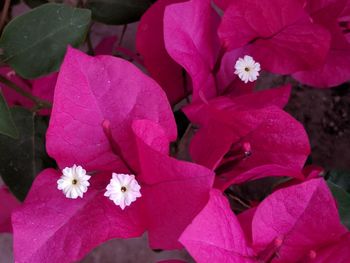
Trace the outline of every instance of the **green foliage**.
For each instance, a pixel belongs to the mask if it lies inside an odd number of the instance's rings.
[[[339,186],[329,181],[328,180],[328,185],[333,194],[334,197],[336,198],[339,211],[339,214],[342,222],[349,230],[350,228],[350,194],[348,193],[343,189]]]
[[[54,162],[47,156],[44,143],[47,126],[47,121],[42,117],[20,107],[15,107],[11,109],[12,116],[19,132],[19,139],[14,139],[0,134],[0,175],[5,183],[15,195],[18,199],[23,201],[29,190],[35,177],[41,171],[46,167],[55,166]]]
[[[349,193],[350,193],[350,173],[349,171],[335,170],[331,170],[333,171],[329,171],[327,175],[328,179],[328,181],[330,181],[339,186],[343,189]]]
[[[58,70],[66,51],[67,45],[71,45],[75,47],[79,46],[85,39],[91,19],[91,12],[86,9],[73,8],[62,4],[54,4],[52,3],[43,5],[13,19],[5,28],[0,40],[0,48],[3,49],[2,62],[8,63],[18,74],[25,78],[31,79],[39,77]]]
[[[11,137],[15,139],[16,138],[18,137],[18,132],[14,123],[13,119],[6,102],[0,91],[0,134],[6,135]]]
[[[118,25],[125,24],[133,22],[138,21],[144,12],[149,8],[152,3],[148,0],[87,0],[87,8],[91,9],[93,19],[102,23]]]

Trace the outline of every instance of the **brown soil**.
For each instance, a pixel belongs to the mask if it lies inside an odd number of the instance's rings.
[[[291,83],[293,87],[291,96],[288,104],[285,109],[288,112],[301,122],[307,131],[312,149],[312,153],[311,157],[313,164],[319,165],[326,169],[350,170],[350,156],[349,152],[350,148],[350,83],[344,84],[338,87],[327,89],[318,89],[299,84],[291,78],[264,73],[258,81],[258,89],[263,89],[280,86],[286,83]]]
[[[312,162],[327,169],[341,169],[350,170],[350,153],[349,155],[350,146],[350,84],[343,84],[342,86],[330,89],[316,89],[301,85],[294,85],[291,97],[286,109],[290,113],[303,124],[309,136],[312,149]]]

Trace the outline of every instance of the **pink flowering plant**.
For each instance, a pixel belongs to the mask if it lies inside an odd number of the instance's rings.
[[[85,262],[95,248],[112,239],[136,239],[162,262],[281,262],[348,262],[350,258],[350,168],[348,160],[350,145],[350,123],[348,119],[350,112],[350,0],[244,0],[217,0],[97,1],[89,0],[48,2],[31,0],[17,1],[6,0],[1,3],[0,29],[2,33],[0,40],[0,240],[5,234],[10,235],[13,249],[9,252],[14,262],[27,263]],[[326,107],[328,119],[336,115],[331,121],[317,121],[321,112],[316,110],[311,114],[304,102],[316,108],[329,98],[333,101]],[[135,247],[121,252],[120,262],[137,262],[131,255],[140,253]],[[164,251],[182,250],[181,256],[164,257]],[[327,143],[333,146],[326,154],[320,150]],[[107,254],[100,257],[102,263],[109,258]],[[339,153],[334,145],[346,149]],[[322,136],[324,129],[329,136]],[[141,261],[150,262],[145,256]]]

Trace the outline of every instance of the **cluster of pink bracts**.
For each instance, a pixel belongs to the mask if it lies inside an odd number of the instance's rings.
[[[91,57],[69,47],[59,73],[33,83],[32,87],[49,87],[56,82],[52,109],[46,144],[49,155],[55,159],[60,169],[79,164],[92,175],[89,188],[83,198],[68,199],[56,187],[62,172],[49,168],[38,175],[24,203],[19,206],[4,189],[0,194],[18,207],[12,214],[12,225],[14,236],[14,254],[16,262],[71,262],[81,259],[96,246],[109,239],[138,237],[147,231],[150,247],[154,249],[180,249],[185,247],[197,262],[347,262],[350,257],[350,234],[340,221],[335,201],[317,167],[303,167],[310,152],[308,139],[303,126],[282,109],[288,100],[291,89],[287,86],[254,92],[252,83],[244,84],[234,73],[234,64],[239,57],[250,55],[260,63],[263,70],[281,74],[290,74],[298,81],[318,87],[332,87],[350,79],[350,45],[347,38],[350,5],[347,0],[320,1],[316,0],[243,0],[216,0],[216,7],[208,0],[159,0],[149,9],[141,20],[137,36],[137,47],[152,78],[127,61],[107,55]],[[232,212],[224,192],[229,186],[269,176],[286,176],[292,179],[261,202],[237,216]],[[193,162],[182,161],[169,156],[169,144],[177,138],[177,130],[171,106],[191,94],[192,101],[181,109],[198,129],[191,140],[189,151]],[[142,196],[123,210],[103,195],[113,173],[133,173],[141,187]],[[2,231],[11,227],[8,217],[0,226]]]

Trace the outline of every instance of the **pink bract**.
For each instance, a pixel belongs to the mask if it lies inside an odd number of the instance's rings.
[[[90,57],[75,49],[69,48],[66,55],[59,74],[55,90],[54,105],[47,134],[47,151],[58,163],[61,168],[75,164],[83,165],[87,170],[112,170],[116,168],[122,169],[123,166],[119,158],[112,153],[108,140],[102,128],[103,121],[108,120],[111,124],[111,135],[117,141],[126,158],[131,160],[135,154],[135,150],[131,142],[131,121],[137,119],[149,119],[161,124],[169,140],[174,140],[176,136],[176,127],[170,106],[164,93],[155,81],[146,76],[132,64],[121,59],[109,56]]]
[[[182,67],[179,65],[170,57],[165,48],[163,29],[163,23],[164,11],[167,5],[184,1],[178,0],[159,0],[150,7],[141,18],[137,33],[136,42],[137,49],[143,57],[145,65],[151,75],[160,85],[165,91],[171,104],[175,104],[185,97],[186,93],[187,93],[185,85]]]
[[[174,60],[184,68],[185,75],[183,75],[184,84],[188,92],[191,87],[193,94],[192,98],[194,102],[206,101],[211,98],[221,95],[239,95],[251,92],[256,83],[251,83],[245,84],[234,73],[234,64],[239,57],[244,55],[241,50],[235,50],[228,52],[221,46],[217,31],[220,21],[220,17],[210,1],[193,0],[182,3],[173,4],[166,7],[164,18],[164,39],[166,50]]]
[[[267,89],[262,92],[252,92],[248,94],[238,96],[232,95],[223,96],[214,100],[215,104],[218,108],[220,110],[231,108],[240,110],[259,109],[267,107],[271,107],[275,106],[281,108],[283,108],[287,103],[289,99],[291,90],[291,85],[286,85],[278,88]],[[199,114],[200,111],[204,111],[208,109],[210,103],[194,103],[190,105],[185,106],[183,109],[184,112],[191,117],[195,123],[202,125],[207,123],[208,117],[206,116],[208,113],[204,115]]]
[[[273,174],[284,176],[281,171],[285,171],[285,175],[294,175],[299,178],[301,174],[294,171],[301,169],[310,151],[310,147],[306,133],[302,125],[280,108],[285,105],[290,90],[288,86],[280,89],[273,89],[233,98],[221,97],[212,100],[207,104],[191,105],[183,110],[192,122],[199,125],[199,129],[193,138],[190,147],[191,156],[194,161],[216,171],[217,177],[215,184],[217,188],[224,189],[231,184],[238,183],[267,176],[264,171],[272,168],[277,171]]]
[[[316,252],[323,247],[338,241],[339,238],[347,232],[346,228],[341,224],[336,205],[334,199],[327,186],[324,180],[321,178],[307,181],[304,183],[279,190],[268,197],[260,204],[255,213],[252,224],[252,234],[255,251],[261,252],[272,243],[280,243],[279,246],[275,246],[275,252],[278,252],[279,257],[274,260],[274,262],[297,262],[302,259],[307,258],[311,251]]]
[[[234,73],[234,66],[236,62],[239,58],[243,58],[245,54],[243,49],[237,49],[230,51],[223,54],[220,62],[220,66],[216,75],[216,83],[218,94],[224,96],[224,95],[237,96],[252,93],[254,88],[256,84],[255,82],[251,82],[245,83]]]
[[[182,232],[207,202],[214,175],[211,171],[204,167],[194,164],[176,160],[164,153],[163,145],[168,139],[160,125],[147,120],[134,121],[132,129],[135,135],[137,150],[136,157],[138,164],[132,169],[136,171],[136,177],[141,187],[142,197],[123,210],[116,206],[103,195],[111,175],[110,173],[100,173],[93,175],[90,181],[91,185],[84,198],[75,200],[67,199],[57,188],[56,182],[61,174],[52,169],[46,170],[37,177],[23,206],[18,209],[13,216],[15,257],[17,262],[69,262],[80,259],[93,248],[104,241],[114,238],[128,238],[140,236],[144,231],[148,231],[150,247],[160,249],[178,249],[183,248],[177,240]]]
[[[224,13],[219,30],[219,35],[224,46],[229,50],[237,49],[244,47],[244,55],[252,55],[254,59],[260,63],[263,69],[276,73],[283,74],[289,74],[297,71],[311,69],[321,65],[324,61],[329,49],[330,37],[328,31],[322,27],[311,22],[310,18],[303,8],[303,1],[288,0],[284,1],[274,0],[265,1],[255,0],[249,0],[245,1],[232,1]]]
[[[0,201],[1,199],[0,206],[0,233],[12,233],[11,216],[13,210],[20,206],[20,202],[14,197],[7,187],[1,185],[0,190]]]
[[[214,0],[214,2],[220,9],[225,10],[230,4],[230,3],[234,1],[235,0]]]
[[[32,90],[33,94],[34,95],[42,99],[46,100],[50,102],[53,102],[54,93],[54,89],[57,81],[58,73],[52,73],[52,74],[33,80],[33,87],[32,85],[33,92]]]
[[[175,242],[186,227],[204,206],[209,197],[209,192],[212,186],[214,177],[214,173],[202,166],[172,158],[167,155],[156,150],[154,145],[158,143],[160,135],[162,132],[157,125],[145,120],[133,122],[133,130],[135,134],[138,148],[139,164],[140,175],[139,180],[144,183],[144,200],[147,211],[147,217],[143,218],[148,222],[149,243],[152,248],[171,249],[179,249],[183,247],[179,243]],[[144,133],[145,127],[147,127],[147,133]]]
[[[36,79],[32,80],[32,94],[37,97],[52,103],[53,102],[54,92],[58,76],[58,73],[55,72],[43,77]],[[112,55],[112,54],[117,38],[116,36],[111,36],[103,39],[101,41],[96,47],[94,51],[96,55]],[[52,112],[49,110],[42,110],[39,113],[44,115],[48,115]]]
[[[283,173],[287,176],[294,177],[292,179],[280,184],[274,188],[276,190],[290,186],[292,186],[311,179],[320,178],[322,177],[324,173],[324,169],[318,166],[314,165],[307,165],[301,170],[303,171],[297,170],[291,170],[292,175],[293,173],[299,176],[293,176],[289,174],[288,175],[288,170]]]
[[[244,234],[237,219],[231,211],[229,203],[219,190],[212,190],[210,194],[210,198],[208,203],[187,228],[181,236],[180,241],[198,263],[211,262],[233,262],[242,263],[255,262],[253,258],[254,254],[253,250],[249,247]]]
[[[255,211],[256,213],[257,207],[252,207],[250,208],[237,215],[237,218],[242,229],[245,235],[245,237],[250,247],[251,245],[252,247],[252,221],[254,217]]]
[[[32,94],[42,99],[52,103],[53,101],[54,94],[54,90],[56,85],[58,74],[59,73],[52,73],[52,74],[33,80],[32,89]],[[52,112],[49,110],[41,110],[40,113],[44,115],[48,115]]]
[[[342,236],[338,242],[332,245],[328,246],[314,254],[316,257],[310,260],[309,262],[312,263],[328,263],[341,262],[346,263],[347,261],[350,257],[350,252],[349,248],[350,242],[350,234],[348,231],[348,233]]]
[[[103,195],[111,174],[99,174],[90,179],[91,186],[83,198],[75,200],[67,199],[57,188],[57,183],[60,173],[52,169],[47,169],[40,173],[37,177],[24,203],[12,216],[12,222],[14,231],[14,255],[16,262],[72,262],[80,259],[96,246],[105,241],[114,238],[136,237],[143,234],[145,227],[144,222],[138,213],[142,213],[142,199],[123,211]]]
[[[44,170],[36,179],[24,203],[13,216],[15,257],[18,262],[68,262],[79,260],[94,247],[109,239],[136,237],[147,231],[151,248],[161,249],[181,249],[181,245],[177,240],[185,228],[203,207],[209,198],[209,192],[213,184],[214,174],[211,170],[199,165],[182,161],[169,157],[169,142],[177,136],[173,115],[164,93],[157,84],[128,62],[107,56],[90,57],[76,50],[69,48],[58,77],[47,139],[48,152],[55,158],[61,168],[75,164],[82,165],[92,176],[89,189],[82,199],[72,200],[66,198],[57,188],[57,181],[62,174],[52,169]],[[124,210],[115,205],[103,195],[111,176],[111,172],[119,173],[124,172],[133,173],[141,187],[142,197]]]
[[[320,88],[324,88],[333,87],[342,84],[350,79],[350,44],[347,39],[346,34],[349,29],[350,18],[346,17],[342,18],[346,5],[347,0],[332,0],[320,1],[308,0],[307,3],[306,8],[315,23],[323,27],[331,33],[331,40],[330,49],[327,55],[325,62],[319,67],[309,71],[304,71],[293,74],[293,77],[299,81],[305,84]],[[342,23],[345,27],[341,27]]]
[[[324,259],[333,254],[341,262],[348,258],[348,252],[345,248],[349,243],[349,233],[340,222],[338,212],[333,198],[323,179],[313,179],[304,183],[279,190],[269,196],[256,208],[241,216],[241,220],[247,220],[245,228],[248,237],[252,232],[252,243],[248,242],[251,238],[246,238],[239,223],[231,210],[228,201],[218,190],[212,190],[209,202],[183,233],[180,240],[198,263],[207,262],[212,257],[217,261],[248,262],[315,262],[331,262]],[[250,231],[249,227],[249,222],[253,223]]]
[[[187,2],[170,5],[166,7],[164,15],[164,38],[165,46],[170,56],[185,69],[191,78],[193,87],[193,101],[207,99],[216,96],[216,86],[214,77],[212,71],[215,66],[219,52],[220,46],[219,40],[217,36],[217,30],[220,20],[219,16],[212,7],[209,0],[192,0]]]

